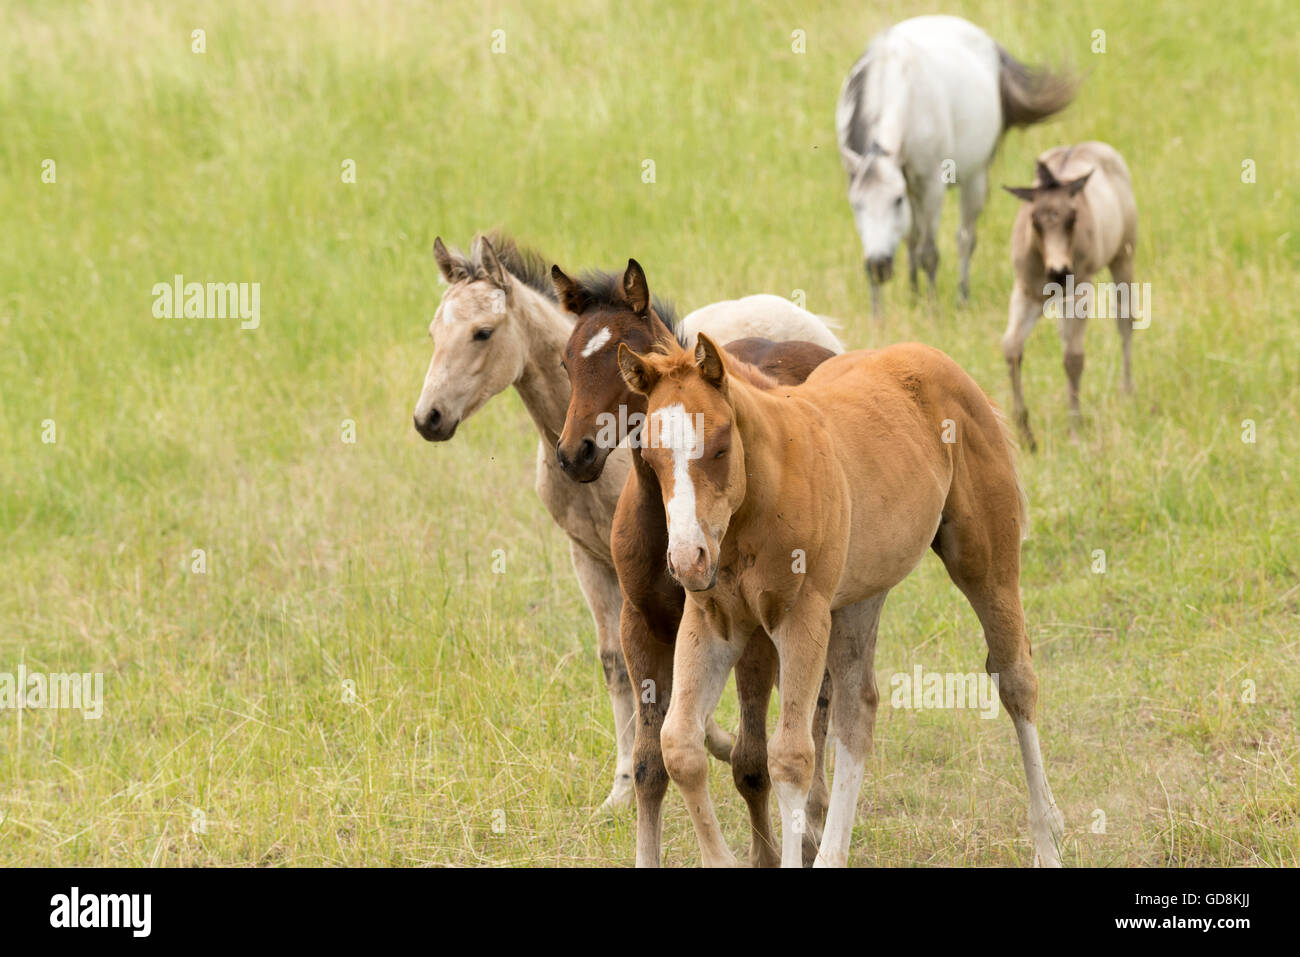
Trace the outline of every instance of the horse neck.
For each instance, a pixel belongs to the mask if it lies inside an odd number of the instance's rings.
[[[760,516],[771,515],[780,503],[774,501],[776,490],[781,488],[780,473],[785,435],[791,427],[780,420],[783,412],[794,412],[797,407],[792,403],[779,403],[758,387],[732,375],[728,384],[732,394],[732,407],[744,451],[747,486],[745,501],[737,511],[738,517],[744,513]]]
[[[570,387],[567,375],[561,365],[563,350],[572,330],[572,325],[559,306],[521,282],[512,279],[513,311],[527,342],[526,358],[514,385],[544,442],[551,448],[555,445],[563,428],[570,396]]]
[[[892,52],[883,56],[882,68],[869,76],[869,89],[864,92],[867,97],[878,97],[879,111],[871,132],[871,137],[889,154],[901,160],[904,135],[911,110],[911,90],[906,77],[901,53]]]

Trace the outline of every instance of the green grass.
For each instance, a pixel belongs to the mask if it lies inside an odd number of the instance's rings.
[[[955,195],[944,210],[939,317],[913,305],[897,280],[887,290],[888,322],[873,326],[834,142],[833,109],[841,79],[875,29],[918,10],[901,3],[720,5],[251,3],[27,3],[0,10],[0,303],[3,451],[0,485],[0,670],[104,671],[104,719],[64,711],[0,712],[0,864],[628,864],[633,859],[633,815],[594,816],[612,775],[612,728],[589,617],[569,568],[566,544],[531,492],[536,435],[513,392],[496,399],[447,446],[427,446],[409,425],[431,347],[424,333],[440,293],[430,248],[439,233],[460,246],[478,229],[501,224],[570,269],[640,260],[654,289],[687,308],[749,292],[805,290],[809,309],[844,318],[843,338],[857,348],[913,337],[946,349],[1001,402],[1009,395],[999,345],[1011,280],[1007,240],[1016,202],[996,190],[982,220],[969,309],[955,309]],[[1005,139],[991,182],[1024,183],[1041,148],[1102,137],[1128,157],[1142,216],[1136,278],[1154,285],[1154,323],[1135,335],[1136,398],[1118,395],[1118,336],[1102,321],[1089,330],[1083,442],[1067,442],[1060,344],[1046,321],[1028,344],[1025,387],[1042,449],[1022,462],[1035,530],[1024,551],[1023,594],[1043,692],[1040,723],[1050,780],[1067,819],[1069,865],[1300,864],[1300,455],[1300,269],[1294,105],[1300,98],[1300,9],[1284,0],[1231,7],[1203,0],[1142,4],[1109,0],[1026,15],[1022,3],[955,2],[1022,59],[1070,62],[1088,74],[1079,102],[1059,121]],[[882,710],[851,854],[858,865],[1009,865],[1029,862],[1025,792],[1011,723],[962,712]],[[978,671],[985,650],[973,615],[932,557],[890,598],[877,671]],[[153,318],[151,286],[179,272],[194,280],[261,282],[261,323]],[[685,812],[670,793],[665,838],[668,864],[699,860]],[[748,840],[742,805],[720,765],[712,786],[733,849]],[[208,574],[189,573],[192,549],[206,550]],[[192,29],[206,29],[207,53],[191,53]],[[357,184],[341,183],[341,162],[356,161]],[[1107,573],[1091,573],[1093,549],[1106,550]],[[806,30],[807,53],[791,53],[793,30]],[[1106,30],[1106,54],[1089,52],[1095,29]],[[57,161],[57,182],[40,181],[44,159]],[[505,30],[506,53],[491,53],[492,30]],[[57,443],[40,441],[44,419],[56,421]],[[656,161],[656,183],[641,182],[642,160]],[[1257,182],[1242,183],[1242,160],[1255,160]],[[356,422],[356,444],[341,441],[343,419]],[[1257,423],[1256,443],[1241,441],[1243,419]],[[735,726],[730,691],[720,717]]]

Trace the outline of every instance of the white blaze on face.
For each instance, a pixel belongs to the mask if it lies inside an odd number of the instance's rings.
[[[588,342],[581,352],[581,356],[585,358],[589,357],[609,342],[611,335],[610,331],[608,327],[602,327]]]
[[[655,411],[653,415],[655,426],[653,437],[658,447],[672,449],[673,473],[671,495],[666,506],[670,555],[674,556],[674,563],[684,568],[694,564],[697,549],[702,547],[708,552],[708,543],[697,517],[695,490],[689,471],[689,462],[696,457],[697,437],[692,416],[687,414],[680,402]]]
[[[443,301],[441,308],[442,320],[444,324],[450,326],[455,322],[455,318],[451,302],[449,301]]]

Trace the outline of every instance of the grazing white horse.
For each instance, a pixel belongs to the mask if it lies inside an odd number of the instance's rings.
[[[836,111],[837,133],[855,225],[862,242],[874,316],[879,314],[879,286],[892,275],[893,258],[900,241],[908,243],[910,284],[916,289],[918,263],[927,273],[932,297],[939,258],[935,241],[946,187],[960,185],[961,221],[957,239],[961,262],[959,290],[963,302],[969,293],[969,262],[976,243],[975,225],[987,197],[987,170],[1003,133],[1012,126],[1029,126],[1063,109],[1072,100],[1077,84],[1064,74],[1028,67],[1014,59],[986,33],[964,19],[948,16],[924,16],[897,23],[874,38],[845,80]]]

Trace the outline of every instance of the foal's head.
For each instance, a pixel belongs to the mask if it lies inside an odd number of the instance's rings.
[[[620,370],[628,388],[647,397],[647,416],[641,454],[659,478],[668,525],[668,571],[689,591],[706,591],[715,585],[722,541],[732,517],[745,498],[747,488],[744,451],[730,398],[732,380],[721,350],[702,332],[693,353],[676,345],[666,354],[639,354],[622,345],[617,352]]]
[[[1035,242],[1041,253],[1048,281],[1063,284],[1067,276],[1073,272],[1073,243],[1082,201],[1081,193],[1093,171],[1068,181],[1060,181],[1041,160],[1036,167],[1036,185],[1029,187],[1004,187],[1009,193],[1030,204],[1030,215]]]
[[[621,442],[629,416],[641,409],[643,402],[629,391],[619,371],[617,352],[623,342],[635,350],[648,351],[656,342],[673,339],[668,323],[674,320],[671,308],[651,297],[644,272],[635,260],[629,260],[625,274],[589,273],[576,282],[554,266],[551,275],[560,303],[577,318],[564,351],[563,362],[570,380],[571,392],[564,428],[555,449],[560,466],[570,477],[585,483],[600,477],[609,452]]]
[[[912,208],[908,198],[906,178],[897,159],[874,144],[851,173],[848,194],[856,228],[862,242],[866,271],[874,282],[883,282],[890,278],[896,249],[903,238],[912,230]]]
[[[414,414],[415,429],[429,442],[451,439],[459,424],[519,378],[527,356],[527,341],[517,322],[511,322],[511,308],[517,291],[512,281],[512,271],[527,277],[529,285],[550,293],[544,281],[540,257],[519,250],[508,238],[498,238],[499,251],[488,236],[479,236],[468,255],[448,250],[439,237],[433,247],[438,268],[448,285],[428,330],[436,346]]]

